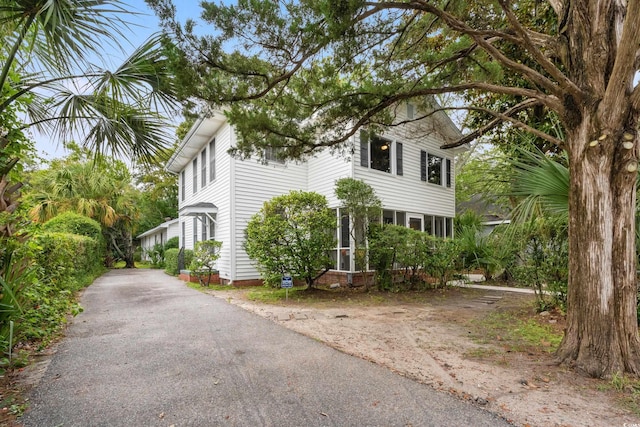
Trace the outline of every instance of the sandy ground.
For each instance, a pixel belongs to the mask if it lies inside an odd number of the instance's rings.
[[[362,303],[356,300],[340,298],[309,304],[292,301],[276,305],[253,302],[246,299],[246,292],[232,291],[207,291],[213,295],[347,353],[384,366],[398,373],[464,399],[469,399],[519,426],[640,426],[640,419],[621,407],[613,392],[602,390],[605,382],[586,378],[553,364],[551,355],[543,353],[507,352],[500,345],[500,336],[494,342],[477,343],[470,326],[474,318],[531,300],[532,296],[499,291],[466,289],[453,295],[426,303]]]

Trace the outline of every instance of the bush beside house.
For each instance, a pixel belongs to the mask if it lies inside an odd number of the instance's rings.
[[[15,321],[12,346],[19,342],[38,342],[42,347],[58,332],[70,313],[75,315],[82,310],[76,301],[75,292],[90,284],[97,277],[104,272],[104,244],[98,223],[88,218],[75,214],[66,214],[57,217],[46,223],[41,231],[34,232],[31,239],[14,252],[11,262],[14,267],[6,270],[12,273],[3,278],[4,296],[10,288],[14,295],[20,295],[18,300],[10,301],[15,308],[10,316],[0,316],[0,326],[2,346],[6,348],[9,344],[9,320]]]

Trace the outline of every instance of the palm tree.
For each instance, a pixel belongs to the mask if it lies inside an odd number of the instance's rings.
[[[124,18],[130,13],[120,0],[20,0],[14,1],[0,0],[0,32],[4,34],[5,42],[0,51],[0,116],[17,103],[25,110],[28,120],[20,129],[33,127],[49,135],[82,137],[83,145],[95,151],[129,155],[136,158],[150,159],[156,151],[169,143],[169,136],[165,133],[166,123],[158,112],[171,108],[173,101],[172,80],[166,67],[159,36],[154,36],[137,49],[116,70],[107,70],[91,63],[92,59],[104,54],[103,49],[106,45],[118,47],[125,38],[122,29],[128,27]]]
[[[35,173],[31,183],[36,192],[27,196],[32,206],[30,213],[31,219],[37,222],[45,222],[63,212],[72,211],[94,219],[100,223],[110,251],[117,258],[124,259],[128,267],[133,268],[132,233],[133,222],[138,216],[135,190],[131,184],[131,177],[127,167],[123,162],[101,156],[92,159],[88,157],[91,153],[86,150],[75,152],[65,160],[53,162],[50,168]],[[79,151],[79,147],[71,147]]]

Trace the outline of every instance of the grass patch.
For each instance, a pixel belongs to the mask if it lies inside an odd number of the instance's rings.
[[[187,282],[186,285],[190,288],[203,292],[210,290],[228,291],[231,290],[240,290],[239,288],[235,288],[231,286],[228,285],[212,284],[208,286],[203,286],[201,285],[197,282]]]
[[[256,287],[257,288],[252,288],[247,292],[246,296],[249,300],[259,302],[270,304],[281,302],[286,300],[286,289],[280,288]],[[304,288],[295,287],[288,290],[288,299],[299,302],[302,300],[309,301],[304,295],[306,291]]]
[[[550,325],[542,323],[535,318],[531,318],[520,312],[493,312],[482,318],[473,320],[470,326],[473,331],[473,337],[478,343],[500,345],[508,351],[527,352],[539,352],[550,353],[556,350],[562,339],[562,332],[555,329]]]
[[[620,406],[630,411],[637,416],[640,416],[640,379],[618,373],[615,373],[609,381],[598,386],[599,391],[612,391],[617,394],[616,399],[618,401]]]

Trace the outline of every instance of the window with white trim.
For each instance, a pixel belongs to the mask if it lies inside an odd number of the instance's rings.
[[[195,244],[198,240],[198,236],[197,229],[198,221],[196,217],[194,217],[192,222],[193,232],[193,244],[195,249]]]
[[[206,146],[205,148],[201,153],[201,188],[202,188],[206,187],[207,181],[207,151]]]
[[[209,218],[207,218],[208,224],[208,231],[209,235],[208,239],[211,240],[215,240],[215,236],[216,232],[215,225],[216,225],[213,219]]]
[[[446,237],[451,238],[453,237],[453,218],[449,217],[436,216],[432,215],[424,215],[424,232],[431,235],[442,238]]]
[[[193,194],[197,193],[198,179],[198,161],[197,157],[193,159],[192,163],[193,183]]]
[[[209,144],[209,182],[213,182],[215,179],[215,159],[216,161],[215,152],[215,137]]]
[[[282,147],[266,147],[263,152],[264,159],[268,162],[273,162],[283,164],[285,163],[284,158],[283,160],[284,151]]]
[[[445,158],[429,153],[425,151],[421,151],[420,161],[421,165],[420,175],[422,181],[426,181],[433,184],[449,187],[452,185],[452,163],[451,159]]]
[[[394,172],[398,175],[403,175],[403,147],[402,143],[394,141],[374,135],[370,137],[368,133],[364,131],[360,133],[360,166],[367,168],[373,169],[388,173]],[[395,171],[392,169],[395,162]]]
[[[183,170],[181,173],[181,180],[180,178],[181,184],[181,200],[183,201],[185,200],[186,186],[186,172]]]

